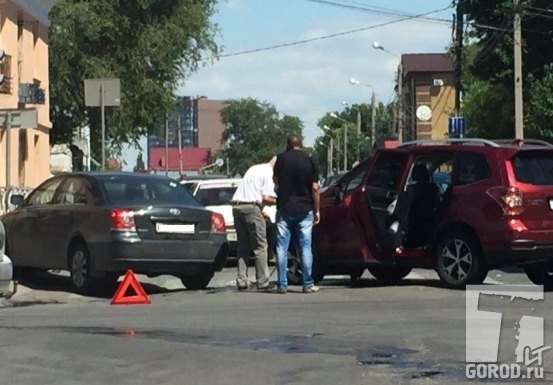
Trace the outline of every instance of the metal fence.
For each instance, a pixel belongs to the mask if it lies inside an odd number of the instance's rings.
[[[0,216],[16,208],[10,203],[11,196],[16,195],[23,195],[25,198],[32,190],[32,188],[24,187],[0,186]]]

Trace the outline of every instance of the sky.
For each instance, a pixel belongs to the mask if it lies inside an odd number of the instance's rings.
[[[221,56],[212,64],[205,65],[183,82],[177,93],[181,96],[203,96],[215,100],[238,99],[250,97],[273,105],[281,115],[297,116],[303,121],[305,145],[311,146],[322,133],[316,122],[328,112],[344,110],[344,103],[351,104],[369,103],[373,89],[378,102],[389,103],[394,96],[395,75],[401,54],[445,52],[452,40],[452,20],[454,11],[449,0],[219,0],[216,13],[211,20],[219,26],[220,34],[215,41],[222,46]],[[125,170],[133,170],[138,150],[130,148],[124,151]],[[385,50],[378,50],[371,46],[377,41]],[[349,83],[352,78],[360,81],[356,86]],[[141,144],[145,151],[146,144],[144,139]]]

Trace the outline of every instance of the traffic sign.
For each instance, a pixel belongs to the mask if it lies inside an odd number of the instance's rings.
[[[448,123],[448,134],[451,136],[461,136],[465,134],[466,132],[466,119],[463,117],[450,117]]]

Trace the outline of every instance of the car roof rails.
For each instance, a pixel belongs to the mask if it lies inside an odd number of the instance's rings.
[[[417,146],[432,145],[459,144],[476,144],[493,147],[500,147],[500,145],[492,140],[476,138],[443,138],[441,139],[426,139],[410,141],[400,144],[395,148],[400,148]]]
[[[540,146],[553,147],[553,144],[550,143],[546,141],[538,139],[498,139],[494,142],[501,144],[510,144],[515,145],[519,147],[521,147],[525,145],[533,145]]]

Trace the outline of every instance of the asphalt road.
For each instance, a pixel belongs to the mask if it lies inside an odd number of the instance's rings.
[[[252,291],[238,292],[234,286],[234,269],[227,269],[216,275],[207,290],[187,291],[176,279],[166,276],[150,279],[138,276],[151,300],[149,305],[110,305],[110,297],[84,297],[68,293],[69,282],[65,274],[41,274],[24,282],[15,296],[0,307],[0,384],[66,385],[73,384],[232,384],[461,384],[478,383],[465,377],[465,291],[442,288],[434,271],[417,270],[396,286],[381,286],[367,274],[352,287],[346,277],[329,277],[322,282],[320,293],[302,294],[301,287],[293,288],[285,295]],[[528,284],[526,277],[518,272],[492,271],[487,282],[491,285],[510,283]],[[553,328],[548,329],[548,320],[553,320],[553,307],[540,310],[546,320],[546,342],[553,342]],[[553,379],[553,353],[544,355],[545,378]],[[504,349],[512,351],[513,340]]]

